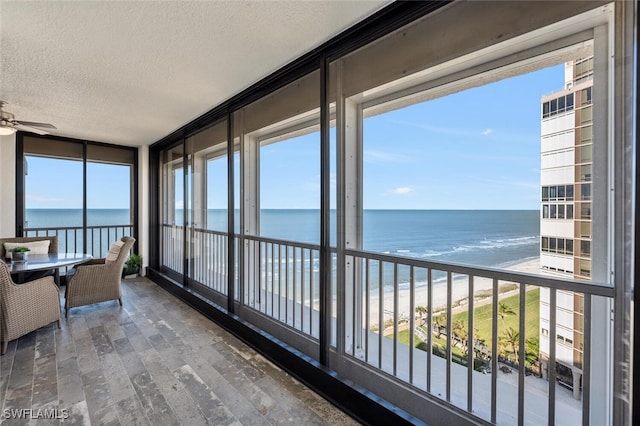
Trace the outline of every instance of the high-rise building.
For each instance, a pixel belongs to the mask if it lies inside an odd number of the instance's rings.
[[[592,224],[591,219],[592,187],[592,108],[593,56],[565,63],[565,88],[542,98],[541,137],[541,172],[540,267],[547,273],[575,279],[591,279],[591,252]],[[584,307],[583,295],[558,290],[556,317],[556,371],[559,382],[573,389],[574,397],[580,398],[583,355],[583,319]],[[548,375],[548,358],[550,346],[550,294],[549,289],[540,289],[540,358],[544,378]]]

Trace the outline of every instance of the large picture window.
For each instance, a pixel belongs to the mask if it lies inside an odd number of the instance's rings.
[[[111,244],[124,236],[137,236],[137,207],[134,202],[134,195],[137,190],[137,149],[133,148],[73,140],[31,136],[22,136],[19,140],[23,154],[24,203],[22,208],[18,208],[18,233],[27,236],[58,235],[58,252],[78,252],[89,253],[98,258],[106,255]]]

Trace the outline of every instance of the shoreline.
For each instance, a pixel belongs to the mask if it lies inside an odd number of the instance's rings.
[[[462,276],[452,279],[452,308],[461,310],[466,305],[465,301],[468,300],[468,276]],[[539,256],[515,262],[510,265],[500,268],[509,271],[536,274],[540,274]],[[434,314],[447,308],[447,292],[446,283],[438,283],[433,286],[433,297],[432,306]],[[411,293],[409,287],[398,290],[398,319],[409,319],[411,314],[410,309],[410,297]],[[379,296],[371,293],[368,298],[369,314],[369,328],[379,324]],[[383,301],[383,322],[393,320],[394,292],[384,292]],[[420,306],[428,307],[428,286],[421,286],[414,289],[415,299],[414,308]],[[478,292],[491,290],[493,286],[493,279],[474,276],[474,293],[477,297]],[[501,287],[511,282],[499,281],[499,291],[500,295],[506,291],[500,291]]]

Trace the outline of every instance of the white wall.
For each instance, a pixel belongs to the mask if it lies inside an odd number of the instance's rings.
[[[575,164],[575,150],[574,147],[542,154],[541,159],[541,169],[547,169],[559,167],[572,166]]]
[[[15,185],[15,134],[8,136],[0,136],[0,236],[5,237],[11,237],[15,236],[15,206],[16,202]]]
[[[562,269],[566,271],[573,271],[574,261],[573,256],[552,254],[548,253],[541,253],[540,258],[540,262],[541,266],[554,267],[558,269]]]
[[[549,136],[545,136],[541,138],[541,152],[545,152],[567,148],[572,148],[575,144],[575,133],[574,129],[565,132],[556,133]]]
[[[558,115],[548,119],[544,119],[541,124],[541,135],[546,136],[558,132],[563,132],[567,130],[575,127],[575,114],[572,110],[572,112],[562,115]]]
[[[540,235],[545,236],[562,237],[560,238],[573,239],[574,237],[574,221],[571,219],[566,220],[558,219],[543,219],[540,223]]]
[[[549,169],[541,169],[541,185],[545,186],[571,183],[575,181],[575,175],[574,177],[575,169],[573,165],[570,166],[553,168]]]

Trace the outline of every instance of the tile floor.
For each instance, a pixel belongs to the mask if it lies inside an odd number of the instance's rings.
[[[123,308],[115,301],[72,309],[68,319],[62,319],[62,330],[52,324],[9,343],[8,353],[0,358],[0,420],[1,424],[156,425],[350,425],[356,422],[227,332],[145,278],[123,280]],[[23,414],[23,419],[11,417]]]

